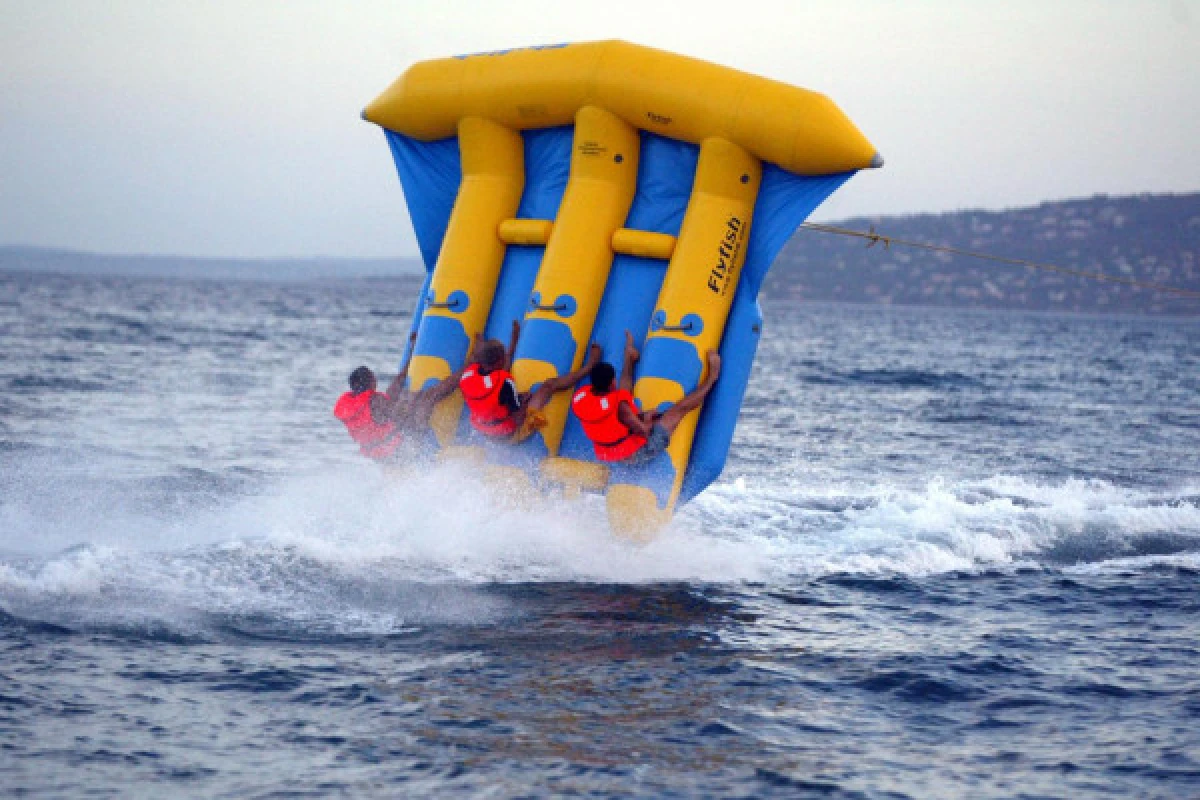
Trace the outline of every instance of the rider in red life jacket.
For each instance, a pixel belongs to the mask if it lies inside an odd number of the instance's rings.
[[[510,371],[520,332],[520,321],[514,321],[509,347],[505,348],[500,341],[477,338],[473,351],[473,362],[462,373],[459,386],[470,414],[470,421],[475,430],[492,440],[508,443],[518,443],[546,424],[542,410],[555,393],[569,389],[579,382],[599,360],[601,353],[598,345],[591,345],[587,362],[580,368],[566,375],[549,378],[532,392],[518,392]]]
[[[411,394],[403,389],[408,370],[407,360],[399,373],[391,382],[386,392],[377,392],[377,381],[373,372],[365,366],[357,367],[349,377],[350,390],[339,397],[333,410],[334,416],[344,423],[351,438],[357,442],[363,455],[378,461],[386,461],[394,458],[403,440],[403,433],[427,425],[435,405],[456,389],[460,372],[450,376],[433,386]],[[409,341],[410,358],[417,334],[413,333]]]
[[[666,450],[673,432],[688,413],[699,408],[715,384],[720,372],[721,360],[716,350],[707,353],[707,377],[698,387],[662,412],[655,411],[637,412],[632,393],[634,382],[634,367],[641,355],[634,345],[632,335],[626,330],[626,344],[621,379],[616,389],[612,388],[616,371],[608,362],[598,362],[590,371],[590,385],[580,389],[573,397],[572,409],[582,423],[585,435],[592,441],[596,457],[599,461],[638,465],[648,463]]]

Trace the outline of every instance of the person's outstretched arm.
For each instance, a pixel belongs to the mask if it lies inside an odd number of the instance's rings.
[[[635,385],[634,367],[640,358],[640,353],[634,345],[634,341],[631,332],[626,329],[624,356],[622,370],[618,385],[619,389],[632,392]]]
[[[385,393],[389,398],[396,398],[406,382],[409,368],[414,351],[417,334],[415,331],[410,334],[407,351],[407,356],[399,372],[391,382],[388,387]]]
[[[505,366],[505,370],[511,372],[513,361],[521,330],[520,320],[514,320],[512,324],[510,343],[506,353]]]
[[[566,390],[571,389],[588,374],[594,365],[599,362],[602,354],[600,346],[594,343],[589,347],[589,356],[580,368],[566,375],[549,378],[541,384],[529,399],[529,408],[534,409],[540,409],[544,407],[555,393]],[[504,396],[502,392],[500,401],[504,402]]]
[[[475,363],[477,355],[483,342],[485,341],[482,332],[477,332],[475,335],[467,354],[465,364],[468,365]]]

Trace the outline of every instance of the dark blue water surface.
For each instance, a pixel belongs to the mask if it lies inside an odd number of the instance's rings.
[[[459,466],[389,477],[362,461],[329,412],[349,370],[361,362],[393,370],[417,287],[412,280],[317,284],[267,284],[0,274],[0,788],[5,796],[167,797],[433,796],[1200,797],[1200,323],[1194,320],[1045,316],[839,306],[768,307],[765,337],[726,475],[653,543],[639,547],[612,538],[598,500],[514,509]]]

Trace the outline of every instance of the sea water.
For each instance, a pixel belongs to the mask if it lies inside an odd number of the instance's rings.
[[[414,279],[277,284],[0,273],[0,791],[6,796],[166,797],[453,796],[1187,797],[1200,795],[1200,326],[1195,319],[1058,316],[823,305],[769,305],[761,348],[725,474],[652,543],[638,547],[611,537],[598,498],[566,506],[515,508],[459,467],[440,467],[391,478],[361,459],[330,410],[354,366],[394,371],[418,285]]]

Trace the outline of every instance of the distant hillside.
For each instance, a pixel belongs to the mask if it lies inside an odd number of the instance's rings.
[[[768,276],[763,295],[766,302],[827,301],[1011,309],[1200,315],[1200,300],[1053,273],[896,246],[867,248],[862,240],[803,230],[794,235]],[[878,232],[907,239],[1115,275],[1200,291],[1200,193],[1180,195],[1099,196],[1004,211],[976,211],[847,219],[835,225],[864,231],[873,226]],[[180,257],[104,255],[26,247],[0,247],[0,270],[49,271],[76,274],[153,275],[231,280],[309,280],[421,274],[422,268],[417,259],[208,259]]]
[[[866,246],[864,240],[805,230],[794,235],[768,276],[764,294],[767,298],[988,308],[1104,312],[1200,314],[1200,300],[1036,270],[903,247]],[[865,231],[874,226],[877,232],[907,239],[1132,278],[1200,291],[1200,193],[1180,195],[1097,196],[1005,211],[976,211],[848,219],[835,225]]]
[[[0,270],[13,271],[55,272],[69,274],[154,276],[232,280],[285,281],[415,274],[424,270],[415,258],[375,259],[321,258],[299,259],[224,259],[166,256],[110,255],[31,247],[0,247]]]

